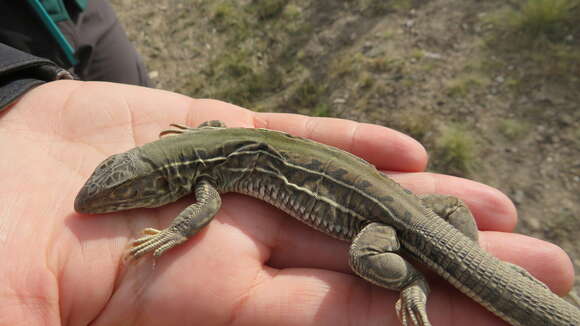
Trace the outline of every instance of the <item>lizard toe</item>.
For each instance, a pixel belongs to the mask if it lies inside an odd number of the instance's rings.
[[[149,228],[142,232],[147,235],[137,239],[132,242],[132,247],[129,251],[129,255],[133,258],[137,258],[153,251],[153,255],[156,257],[160,256],[168,250],[181,243],[182,243],[188,239],[180,234],[169,229],[165,229],[161,231]]]
[[[403,326],[431,326],[426,311],[426,303],[427,297],[425,290],[421,284],[414,283],[401,291],[400,297],[395,306],[397,315]]]

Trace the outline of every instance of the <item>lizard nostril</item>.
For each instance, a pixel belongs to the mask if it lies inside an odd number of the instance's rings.
[[[77,195],[74,202],[74,208],[76,212],[81,213],[86,213],[84,204],[85,200],[84,201],[86,191],[84,190],[87,188],[83,187],[79,193]]]

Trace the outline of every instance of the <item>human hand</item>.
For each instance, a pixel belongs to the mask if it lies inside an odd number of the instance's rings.
[[[98,163],[109,156],[153,140],[172,122],[195,126],[206,120],[220,119],[230,127],[259,127],[280,130],[348,150],[390,173],[393,178],[414,192],[451,194],[465,200],[475,216],[480,230],[480,245],[500,258],[521,265],[561,295],[570,289],[573,276],[572,265],[563,251],[552,244],[510,232],[516,223],[516,211],[506,196],[491,188],[468,180],[423,172],[427,158],[424,149],[410,138],[387,128],[337,119],[310,118],[296,115],[255,113],[223,102],[193,99],[169,92],[115,84],[63,81],[46,84],[31,91],[0,115],[0,256],[4,258],[0,271],[0,325],[326,325],[399,325],[393,307],[399,293],[378,288],[352,274],[347,264],[348,245],[311,229],[261,201],[235,194],[224,195],[222,209],[207,228],[182,245],[169,251],[153,264],[149,256],[133,264],[123,265],[123,256],[130,240],[138,236],[144,227],[164,228],[185,207],[192,202],[193,196],[157,209],[139,209],[104,215],[81,215],[74,212],[73,203],[76,194]],[[428,304],[428,312],[434,326],[468,323],[472,326],[506,325],[497,318],[437,277],[429,277],[432,291]]]

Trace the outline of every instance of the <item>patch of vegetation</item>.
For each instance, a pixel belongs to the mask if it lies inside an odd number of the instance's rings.
[[[346,53],[340,56],[330,65],[331,76],[340,78],[348,76],[351,77],[365,71],[370,71],[374,73],[381,73],[390,72],[394,70],[397,70],[402,67],[402,60],[388,56],[369,57],[357,52],[356,54]]]
[[[264,93],[273,91],[280,87],[283,77],[283,73],[278,69],[266,69],[254,60],[253,55],[246,51],[241,51],[224,54],[215,59],[206,72],[211,80],[220,80],[220,86],[211,94],[205,94],[222,100],[244,105],[250,105],[255,101],[263,96]]]
[[[374,58],[367,58],[364,65],[368,66],[368,69],[378,73],[382,73],[391,71],[398,68],[402,66],[403,61],[399,59],[388,56],[382,56]]]
[[[567,33],[571,32],[572,26],[575,22],[578,22],[578,17],[574,17],[574,9],[580,5],[580,1],[576,0],[526,0],[517,2],[516,8],[506,9],[498,14],[496,22],[504,26],[504,28],[511,29],[515,32],[520,32],[530,38],[537,38],[542,36],[546,36],[555,39],[562,39]]]
[[[329,105],[325,103],[320,103],[310,112],[312,112],[311,115],[317,117],[329,117],[333,116],[331,111]]]
[[[239,84],[234,84],[215,93],[214,98],[248,107],[252,107],[257,100],[263,97],[265,92],[269,92],[275,89],[276,84],[269,83],[272,79],[268,74],[251,74],[240,80]]]
[[[419,65],[418,66],[417,70],[424,73],[428,73],[432,71],[436,68],[436,64],[432,62],[425,62],[427,63],[422,63]]]
[[[453,97],[462,97],[466,96],[474,91],[474,89],[479,89],[484,87],[488,85],[490,81],[488,77],[478,73],[473,72],[469,73],[462,74],[458,77],[447,82],[447,95]]]
[[[222,2],[217,2],[211,10],[211,22],[217,27],[221,30],[226,30],[245,31],[248,27],[248,23],[247,23],[243,14],[242,15],[243,9],[237,2],[225,1]]]
[[[302,14],[302,9],[299,7],[293,4],[287,4],[284,8],[284,10],[282,14],[284,18],[291,19],[295,19],[299,18]]]
[[[331,63],[329,70],[333,76],[341,78],[342,77],[349,76],[361,70],[364,63],[365,57],[361,53],[357,53],[353,55],[349,53],[340,56]]]
[[[396,9],[397,10],[409,10],[413,8],[413,2],[410,0],[392,0],[391,3],[392,8]]]
[[[310,32],[312,28],[310,24],[301,19],[303,14],[302,8],[292,4],[287,4],[281,14],[281,18],[276,21],[276,27],[292,36],[300,35],[298,33],[306,33]]]
[[[529,81],[533,82],[539,78],[553,80],[557,80],[578,85],[580,80],[577,76],[580,74],[580,42],[576,39],[580,33],[580,0],[518,0],[514,5],[505,7],[490,15],[484,20],[493,26],[493,33],[488,35],[487,42],[488,48],[508,60],[517,60],[518,65],[523,62],[524,77],[517,83]]]
[[[400,130],[422,143],[425,143],[427,136],[431,133],[434,128],[433,124],[434,120],[430,118],[428,114],[422,111],[411,114],[405,111],[405,114],[398,114],[397,117],[398,124],[397,126]]]
[[[441,135],[436,139],[434,157],[433,161],[437,163],[436,170],[443,170],[447,173],[454,175],[463,176],[469,175],[476,165],[476,159],[478,156],[477,143],[475,138],[472,133],[468,131],[466,127],[458,124],[451,124],[443,129]]]
[[[221,52],[216,52],[199,73],[191,78],[180,91],[191,95],[216,98],[249,107],[264,107],[260,101],[266,100],[274,93],[279,93],[285,80],[302,80],[296,76],[302,73],[301,66],[297,62],[296,49],[302,48],[299,45],[310,26],[305,22],[302,13],[303,9],[296,4],[289,4],[287,0],[254,0],[243,2],[231,0],[218,0],[211,3],[207,11],[210,23],[218,32],[214,40]],[[275,109],[276,104],[271,101],[266,104],[271,109]],[[285,89],[294,89],[293,85],[286,85]]]
[[[367,90],[372,88],[372,87],[375,83],[375,78],[371,73],[367,71],[364,71],[359,74],[359,77],[356,83],[358,89]]]
[[[411,53],[411,57],[414,59],[418,60],[422,59],[425,55],[425,52],[421,49],[414,49]]]
[[[499,122],[498,128],[500,133],[508,139],[512,141],[520,139],[524,136],[529,133],[531,128],[530,125],[523,121],[514,119],[504,119]]]
[[[260,20],[264,20],[273,18],[279,15],[284,9],[288,1],[289,0],[253,0],[250,6],[250,10],[254,11]]]
[[[355,2],[357,2],[360,9],[372,15],[379,15],[387,13],[388,11],[401,10],[408,10],[412,8],[413,4],[411,0],[392,0],[388,1],[384,0],[359,0]]]
[[[321,102],[325,97],[326,87],[321,83],[316,82],[311,79],[307,79],[298,87],[294,93],[294,100],[297,105],[302,108],[311,108],[319,107]]]
[[[517,90],[519,89],[521,85],[521,81],[520,79],[512,78],[508,78],[504,83],[505,86],[511,88],[509,89]]]
[[[359,0],[359,5],[363,11],[370,12],[368,13],[375,14],[382,14],[391,9],[391,5],[389,1],[381,0]]]

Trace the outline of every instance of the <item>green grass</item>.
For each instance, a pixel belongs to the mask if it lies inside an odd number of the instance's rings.
[[[268,69],[255,60],[254,54],[248,51],[239,51],[235,52],[229,52],[217,57],[205,71],[210,80],[214,80],[221,87],[209,88],[214,90],[209,94],[202,94],[204,95],[214,97],[218,99],[235,103],[242,105],[251,105],[258,99],[262,97],[265,93],[273,91],[280,87],[282,80],[282,72],[276,68]]]
[[[253,0],[250,5],[249,9],[253,11],[257,15],[260,20],[264,20],[273,18],[277,16],[282,13],[288,1],[289,0]]]
[[[404,114],[396,114],[396,120],[399,124],[397,127],[401,129],[405,133],[422,143],[426,142],[427,135],[434,129],[433,120],[427,113],[419,111],[420,112],[404,112]]]
[[[498,127],[499,132],[509,140],[514,141],[522,138],[530,132],[531,127],[527,122],[513,119],[504,119],[499,122]]]
[[[367,71],[362,71],[359,75],[358,79],[356,83],[358,88],[364,90],[368,90],[372,88],[375,83],[376,79],[376,77],[371,73]]]
[[[574,17],[574,8],[580,5],[580,1],[576,0],[528,0],[522,2],[517,9],[507,12],[506,17],[506,23],[511,24],[514,29],[522,32],[533,38],[544,35],[545,36],[561,38],[565,36],[570,30],[570,26],[575,20],[578,21],[578,17]]]
[[[326,88],[322,83],[316,82],[309,78],[304,81],[296,90],[294,94],[294,100],[297,106],[302,108],[313,109],[320,106],[324,98],[325,98]],[[323,110],[320,107],[319,110]]]
[[[247,23],[244,18],[244,15],[241,14],[243,8],[238,4],[234,2],[226,1],[215,3],[215,5],[211,11],[211,22],[221,30],[238,30],[247,28]]]
[[[389,0],[391,1],[383,0],[357,0],[355,1],[351,1],[356,3],[360,9],[372,15],[379,15],[384,14],[390,11],[401,10],[399,11],[410,10],[413,6],[412,0]]]
[[[474,135],[468,131],[467,127],[457,124],[451,124],[444,128],[440,136],[435,142],[435,149],[433,161],[437,162],[437,170],[441,170],[450,174],[462,176],[469,175],[476,166],[476,160],[478,156],[477,143]]]
[[[333,116],[329,106],[325,103],[320,103],[310,112],[312,112],[311,115],[317,117],[329,117]]]
[[[476,89],[480,89],[488,85],[490,82],[488,77],[481,73],[469,72],[471,73],[465,73],[455,78],[450,80],[446,82],[447,89],[446,91],[448,96],[455,97],[464,97],[471,93]]]
[[[411,51],[411,58],[418,60],[422,59],[425,55],[425,54],[424,50],[420,49],[415,49]]]
[[[304,21],[303,8],[296,4],[288,4],[288,0],[254,0],[243,2],[231,0],[217,0],[208,5],[206,10],[209,22],[215,30],[215,48],[221,51],[213,51],[211,58],[200,72],[184,85],[182,92],[201,97],[210,97],[232,102],[239,105],[251,107],[273,106],[277,105],[268,99],[274,94],[280,94],[284,80],[301,80],[302,71],[297,61],[296,48],[301,48],[298,38],[302,35],[308,35],[304,31],[309,29],[310,25]],[[295,86],[285,85],[283,90],[293,90]]]
[[[562,85],[567,84],[576,89],[580,84],[580,43],[577,38],[580,33],[580,0],[518,0],[515,5],[503,7],[483,20],[493,26],[492,31],[486,38],[486,46],[499,58],[513,63],[521,69],[521,76],[510,87],[516,89],[541,80],[557,81]]]
[[[392,0],[391,3],[392,8],[398,10],[409,10],[413,8],[413,2],[410,0]]]

